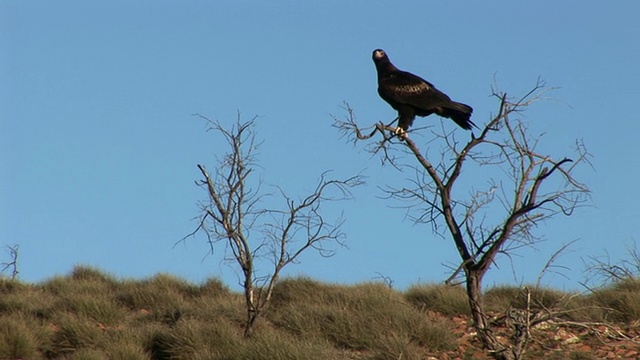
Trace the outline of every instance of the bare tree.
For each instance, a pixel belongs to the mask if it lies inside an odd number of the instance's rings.
[[[585,280],[581,283],[584,287],[591,290],[594,287],[638,279],[640,278],[640,249],[635,241],[627,245],[626,256],[615,261],[611,259],[609,254],[605,249],[605,254],[600,256],[590,256],[583,260],[585,267]]]
[[[450,237],[460,257],[460,262],[446,282],[450,283],[461,276],[465,284],[473,320],[479,339],[496,359],[518,359],[522,357],[528,340],[528,332],[523,332],[521,324],[530,324],[529,319],[518,319],[515,323],[520,324],[510,344],[503,344],[496,338],[483,303],[482,279],[499,254],[510,256],[519,248],[533,245],[541,239],[533,230],[545,221],[560,214],[571,215],[576,208],[589,199],[589,189],[573,177],[575,167],[588,161],[588,154],[582,142],[576,142],[576,159],[563,158],[557,159],[538,150],[537,146],[543,135],[533,136],[524,122],[516,116],[542,97],[547,89],[539,80],[532,90],[519,99],[511,99],[506,94],[494,90],[493,94],[499,102],[498,113],[491,116],[488,123],[467,141],[459,142],[456,131],[450,132],[443,127],[431,132],[434,137],[429,147],[440,146],[440,155],[433,156],[423,153],[411,137],[406,135],[396,136],[392,124],[377,123],[369,134],[357,126],[353,110],[348,107],[346,119],[334,119],[336,127],[353,142],[370,139],[379,133],[383,139],[368,144],[369,152],[380,154],[383,163],[389,163],[397,169],[414,173],[402,187],[387,186],[384,191],[389,198],[397,199],[406,207],[409,218],[418,223],[430,224],[434,232],[444,237]],[[399,153],[410,155],[415,160],[408,163]],[[468,174],[473,174],[473,183],[461,180]]]
[[[1,268],[0,272],[8,271],[6,270],[11,269],[11,280],[15,280],[19,274],[18,265],[19,245],[16,244],[12,245],[6,245],[5,248],[11,260],[4,262],[0,263]]]
[[[209,129],[222,136],[229,146],[228,152],[218,160],[214,172],[210,173],[203,165],[197,165],[203,177],[198,183],[206,189],[208,201],[201,204],[201,215],[196,230],[184,239],[199,232],[206,234],[212,252],[217,245],[226,246],[226,258],[240,267],[240,278],[244,293],[247,316],[245,327],[245,336],[250,338],[256,321],[267,308],[282,270],[287,265],[295,262],[304,251],[312,249],[327,257],[336,252],[330,247],[331,243],[341,245],[345,235],[340,228],[345,220],[341,217],[327,221],[321,210],[323,204],[330,201],[344,200],[351,197],[350,189],[363,183],[362,176],[354,176],[343,180],[329,179],[326,172],[322,174],[313,191],[308,195],[296,200],[286,195],[282,189],[277,188],[277,192],[284,202],[284,206],[278,209],[263,208],[265,197],[270,196],[261,190],[261,180],[255,180],[253,169],[258,166],[255,154],[260,144],[255,139],[254,120],[243,122],[239,118],[231,129],[224,128],[220,123],[200,116],[209,123]],[[260,270],[257,262],[266,258],[271,262],[270,271]]]

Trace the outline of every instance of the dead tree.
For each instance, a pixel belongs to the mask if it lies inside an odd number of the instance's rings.
[[[483,302],[482,279],[499,254],[510,256],[517,249],[532,245],[541,239],[533,231],[546,220],[561,214],[569,215],[589,198],[589,189],[573,177],[575,167],[588,161],[588,154],[582,142],[577,142],[575,159],[563,158],[557,159],[538,150],[537,145],[542,136],[533,136],[523,121],[516,116],[542,97],[546,89],[539,80],[532,90],[519,99],[510,99],[506,93],[492,92],[499,103],[497,115],[492,115],[487,124],[465,142],[458,141],[459,133],[446,131],[444,127],[432,131],[433,137],[428,148],[440,147],[440,156],[433,156],[421,151],[411,135],[395,135],[392,124],[377,123],[368,134],[358,127],[353,111],[348,106],[346,119],[335,119],[335,126],[353,142],[371,139],[379,133],[383,139],[368,144],[368,150],[381,155],[383,163],[389,163],[397,169],[413,173],[403,187],[388,186],[384,191],[388,197],[399,200],[407,209],[407,214],[414,222],[430,224],[434,232],[444,237],[450,237],[460,257],[460,262],[446,282],[462,277],[465,284],[473,320],[479,338],[490,353],[497,359],[520,359],[524,352],[529,338],[520,325],[510,344],[501,343],[495,335]],[[465,185],[459,180],[468,175],[473,176],[473,185]],[[398,156],[399,151],[414,159]],[[519,318],[518,324],[530,323]]]
[[[593,291],[593,287],[604,286],[627,281],[632,281],[640,279],[640,249],[635,241],[627,245],[626,256],[614,261],[605,249],[605,255],[597,256],[590,256],[583,260],[585,267],[585,279],[581,284],[586,288]]]
[[[16,280],[19,273],[18,266],[19,244],[15,244],[10,246],[6,244],[5,248],[11,260],[1,263],[0,264],[0,268],[1,266],[0,272],[3,272],[11,268],[11,272],[10,279],[12,280]]]
[[[343,180],[327,179],[328,173],[322,174],[313,192],[297,200],[286,195],[284,191],[278,188],[278,193],[285,205],[278,209],[265,208],[267,194],[262,191],[260,180],[256,180],[253,171],[258,166],[255,152],[260,144],[255,140],[254,119],[243,123],[239,118],[231,129],[224,128],[220,123],[200,116],[209,123],[209,129],[217,133],[227,142],[230,150],[219,160],[212,174],[202,165],[197,165],[204,179],[197,183],[207,191],[208,201],[201,204],[201,213],[197,229],[182,240],[201,232],[205,233],[212,252],[216,246],[224,246],[227,252],[225,257],[240,268],[240,281],[243,288],[246,311],[245,336],[250,338],[256,321],[268,307],[275,286],[284,267],[296,261],[303,252],[313,249],[326,257],[334,254],[330,243],[342,245],[344,234],[341,229],[344,220],[340,217],[329,221],[322,213],[322,205],[330,201],[344,200],[351,197],[350,189],[363,183],[362,176],[354,176]],[[266,271],[258,266],[266,259],[271,269]]]

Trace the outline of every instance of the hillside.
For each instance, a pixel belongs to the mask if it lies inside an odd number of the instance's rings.
[[[192,284],[164,273],[145,280],[120,280],[90,267],[77,267],[68,275],[32,285],[0,278],[0,359],[108,359],[143,360],[188,359],[489,359],[475,338],[462,288],[437,285],[417,285],[402,292],[390,288],[383,283],[366,283],[348,286],[321,283],[307,278],[287,279],[279,283],[275,291],[272,304],[265,316],[256,326],[255,336],[248,340],[242,337],[242,325],[245,318],[242,295],[231,291],[216,278],[200,284]],[[561,309],[565,312],[557,321],[544,323],[531,329],[530,358],[566,359],[640,359],[640,281],[630,280],[588,294],[574,295],[550,289],[531,290],[532,309]],[[509,337],[509,330],[501,314],[523,306],[521,289],[512,287],[499,287],[486,291],[486,302],[501,330],[500,336]]]

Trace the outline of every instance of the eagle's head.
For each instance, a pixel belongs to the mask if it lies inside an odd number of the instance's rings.
[[[385,59],[387,59],[387,56],[384,50],[380,49],[377,49],[373,51],[373,55],[372,56],[374,60],[375,61]]]
[[[398,70],[390,61],[385,51],[381,49],[374,50],[372,55],[373,61],[379,73],[381,72],[397,71]]]

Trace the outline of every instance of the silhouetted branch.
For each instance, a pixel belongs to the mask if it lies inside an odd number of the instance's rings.
[[[357,123],[354,110],[345,102],[344,107],[347,113],[344,119],[340,119],[334,116],[333,117],[334,122],[333,127],[337,128],[343,137],[347,137],[349,142],[356,144],[358,141],[369,140],[379,133],[383,139],[367,147],[367,151],[375,155],[382,153],[381,160],[383,164],[389,162],[393,167],[399,168],[395,162],[395,158],[390,152],[390,146],[397,140],[402,141],[405,136],[394,134],[397,128],[391,125],[396,122],[397,118],[387,124],[383,122],[378,122],[371,126],[366,128],[360,128]]]

